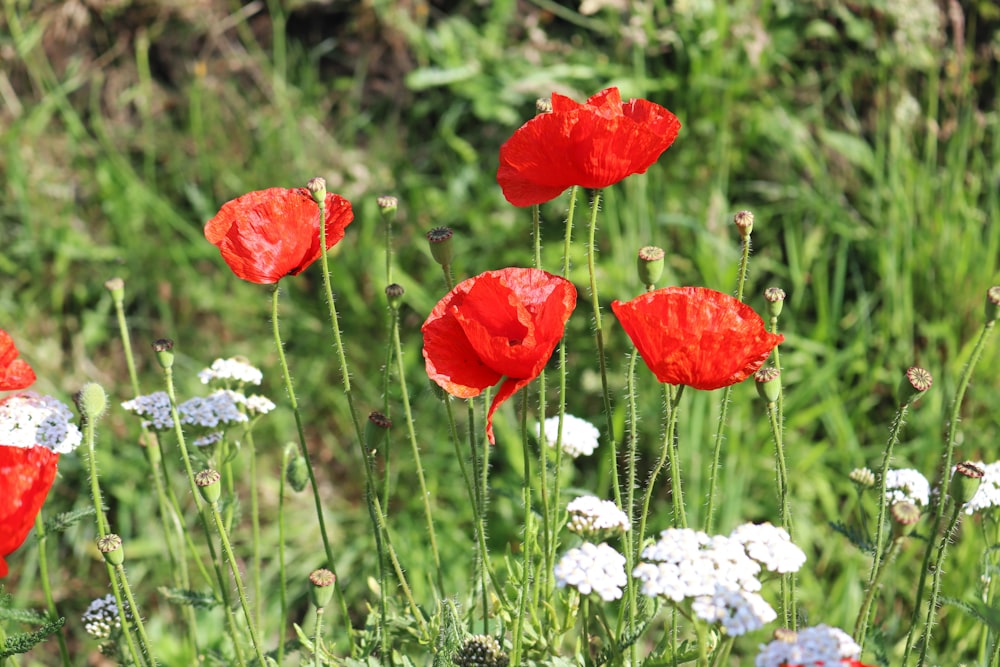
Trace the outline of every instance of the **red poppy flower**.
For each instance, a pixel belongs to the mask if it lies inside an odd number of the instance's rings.
[[[0,532],[0,579],[8,574],[8,566],[4,558],[21,546],[33,526],[35,518],[44,502],[55,477],[59,455],[45,446],[21,447],[0,445]]]
[[[473,397],[504,379],[487,412],[487,437],[494,444],[492,418],[498,406],[536,377],[541,372],[563,334],[565,324],[576,304],[576,289],[569,281],[538,269],[506,268],[484,273],[460,283],[437,304],[422,327],[424,338],[423,353],[428,376],[448,393],[461,398]]]
[[[674,141],[682,124],[668,109],[643,99],[635,99],[623,104],[618,88],[611,87],[593,96],[584,105],[556,93],[552,95],[552,112],[539,114],[520,127],[501,148],[497,179],[507,200],[516,207],[548,202],[573,185],[597,189],[615,184],[630,175],[644,173]]]
[[[251,192],[226,203],[213,218],[206,223],[204,233],[207,240],[220,249],[223,258],[239,278],[258,284],[274,284],[287,275],[298,275],[320,256],[320,235],[318,206],[307,189],[270,188],[265,190]],[[350,201],[330,192],[325,199],[326,249],[330,248],[343,238],[345,228],[354,220]]]
[[[739,383],[760,368],[774,347],[785,339],[782,335],[767,332],[762,319],[753,309],[733,297],[710,289],[698,287],[669,287],[648,293],[624,303],[612,301],[612,309],[647,365],[661,382],[677,385],[687,385],[697,389],[711,390]]]
[[[0,328],[0,391],[16,390],[23,389],[29,386],[35,381],[36,377],[31,367],[22,359],[18,358],[19,354],[11,336],[5,331]]]

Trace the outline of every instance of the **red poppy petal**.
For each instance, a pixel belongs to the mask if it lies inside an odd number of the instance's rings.
[[[748,306],[730,296],[705,288],[688,287],[661,289],[641,296],[626,303],[612,302],[612,309],[648,366],[661,382],[687,385],[697,389],[711,390],[740,382],[759,369],[775,346],[783,341],[785,337],[767,332],[760,317]]]
[[[5,557],[21,546],[33,526],[35,518],[44,502],[55,477],[59,455],[44,447],[13,447],[0,445],[0,526],[4,527],[0,535],[0,557]],[[6,574],[6,563],[2,563],[0,577]]]
[[[486,430],[487,438],[491,445],[495,445],[495,438],[493,428],[493,417],[495,412],[500,405],[522,388],[528,385],[535,377],[520,379],[508,379],[503,382],[497,392],[492,401],[487,414]]]
[[[18,357],[19,353],[11,336],[5,331],[0,328],[0,391],[16,390],[23,389],[31,385],[36,379],[35,373],[28,363]]]

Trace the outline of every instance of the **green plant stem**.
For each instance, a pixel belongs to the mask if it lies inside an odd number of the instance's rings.
[[[248,428],[245,434],[245,439],[249,452],[250,501],[251,506],[252,555],[254,564],[252,578],[253,593],[256,604],[256,616],[255,620],[258,628],[263,628],[262,609],[263,596],[262,592],[261,573],[262,564],[261,553],[260,515],[259,500],[259,492],[257,480],[256,449],[252,431]]]
[[[590,649],[590,638],[591,634],[590,627],[590,603],[589,596],[583,595],[581,597],[580,607],[582,630],[582,640],[583,644],[582,648],[585,667],[592,667],[594,664]]]
[[[948,545],[961,519],[962,506],[956,503],[951,519],[947,528],[940,539],[932,567],[933,572],[930,596],[922,634],[923,640],[917,666],[922,667],[926,662],[928,648],[931,642],[932,631],[937,610],[938,599],[940,588],[941,573]]]
[[[47,537],[44,524],[41,518],[41,511],[35,517],[35,530],[37,538],[38,547],[39,573],[44,595],[51,620],[59,619],[59,615],[52,591],[48,567],[47,555],[45,546]],[[60,656],[63,667],[72,667],[67,646],[63,632],[61,630],[56,636],[58,641]]]
[[[952,461],[956,444],[961,405],[972,376],[995,324],[995,320],[990,320],[984,324],[973,350],[960,378],[956,393],[951,405],[950,416],[948,424],[946,443],[938,476],[940,483],[935,486],[940,489],[946,490],[951,477]],[[948,497],[946,493],[941,493],[934,502],[932,509],[934,518],[925,550],[921,568],[907,640],[901,665],[906,667],[913,645],[920,615],[920,602],[923,598],[928,573],[933,553],[933,539],[939,531]]]
[[[208,503],[209,510],[219,534],[222,547],[236,586],[238,596],[256,656],[259,665],[266,665],[261,644],[259,640],[253,613],[250,608],[242,578],[230,542],[225,523],[219,510],[217,502]]]
[[[515,665],[520,664],[523,632],[527,611],[527,602],[531,595],[530,585],[532,570],[532,556],[535,546],[534,539],[535,529],[532,510],[531,475],[531,453],[527,435],[527,392],[522,392],[521,405],[522,459],[524,467],[522,489],[522,502],[524,506],[522,581],[518,593],[518,608],[514,620],[512,659]]]
[[[414,421],[405,378],[405,367],[403,361],[403,354],[399,332],[397,309],[393,309],[392,343],[397,366],[397,372],[400,379],[399,385],[400,397],[403,409],[406,427],[413,454],[421,495],[427,527],[429,540],[436,571],[436,579],[439,595],[445,591],[442,566],[433,521],[433,513],[430,501],[430,494],[427,487],[414,425]]]
[[[666,413],[665,418],[664,439],[662,444],[660,457],[651,472],[647,481],[638,530],[636,537],[637,548],[641,548],[645,538],[645,532],[649,514],[649,509],[657,478],[663,467],[669,459],[672,476],[672,484],[676,484],[671,490],[674,513],[674,526],[680,528],[686,527],[680,484],[680,472],[675,460],[673,443],[677,417],[677,407],[683,391],[683,385],[676,387],[664,383],[663,388],[665,409]]]
[[[553,530],[554,520],[550,503],[548,461],[546,439],[544,432],[544,424],[547,413],[547,376],[544,367],[538,377],[538,412],[539,472],[540,510],[542,525],[542,542],[543,566],[541,585],[535,588],[535,607],[543,590],[547,593],[549,584],[548,555],[554,552],[553,544],[556,540]],[[534,259],[534,268],[543,270],[541,251],[541,223],[540,208],[537,204],[532,206],[532,220]],[[527,436],[527,427],[523,432],[525,439]],[[558,477],[558,467],[554,474]]]
[[[770,402],[766,405],[775,447],[776,473],[779,501],[779,509],[782,526],[787,532],[790,539],[794,542],[794,534],[793,523],[789,503],[788,476],[783,445],[783,438],[775,402]],[[785,627],[795,630],[797,626],[796,590],[794,573],[783,573],[781,579],[781,587],[782,609]]]
[[[903,404],[898,409],[890,428],[889,440],[883,452],[876,497],[879,503],[879,508],[876,526],[874,545],[875,550],[868,580],[865,602],[862,606],[857,619],[854,630],[854,637],[863,651],[866,642],[867,628],[870,621],[870,614],[879,572],[883,567],[882,563],[885,537],[887,508],[888,504],[885,497],[886,479],[895,445],[899,442],[899,438],[905,419],[909,404]]]
[[[135,618],[139,614],[135,608],[127,609],[115,570],[111,563],[106,563],[107,570],[109,579],[112,585],[112,589],[118,611],[120,625],[130,655],[135,665],[147,665],[155,666],[155,662],[150,660],[148,653],[142,651],[137,648],[133,637],[128,614]]]
[[[696,620],[693,625],[696,633],[697,651],[697,663],[698,667],[708,667],[709,663],[708,656],[708,642],[707,629],[702,621]]]
[[[324,612],[323,606],[316,609],[316,619],[313,645],[314,649],[314,667],[321,667],[322,663],[321,657],[322,635],[322,623]]]
[[[713,534],[714,528],[715,504],[716,504],[719,468],[722,446],[728,422],[728,409],[732,392],[732,384],[725,387],[722,394],[716,431],[713,443],[712,456],[709,471],[709,487],[705,521],[705,533]],[[744,292],[751,247],[750,237],[742,238],[742,252],[738,271],[737,300],[743,301]]]
[[[895,538],[890,542],[889,547],[880,561],[876,561],[878,565],[870,582],[867,587],[854,633],[855,640],[863,647],[864,634],[867,630],[867,624],[862,622],[867,620],[875,598],[877,590],[881,583],[889,564],[898,552],[903,542],[903,538]]]
[[[287,577],[285,557],[285,493],[287,470],[291,457],[290,446],[286,446],[282,456],[279,478],[279,490],[277,514],[279,579],[279,606],[280,610],[279,629],[279,639],[277,649],[277,662],[279,666],[283,664],[285,637],[289,614],[287,590]]]
[[[135,622],[143,653],[151,665],[155,665],[157,661],[152,657],[151,648],[152,645],[147,635],[142,618],[128,582],[123,564],[116,564],[114,569],[121,587],[133,616]]]

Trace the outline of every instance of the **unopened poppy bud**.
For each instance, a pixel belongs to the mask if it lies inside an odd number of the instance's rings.
[[[204,500],[213,505],[218,502],[221,494],[221,474],[217,471],[213,469],[206,469],[195,474],[195,482],[199,489]]]
[[[779,370],[774,367],[763,367],[757,371],[754,375],[757,391],[760,397],[770,404],[775,402],[779,396],[781,387],[780,374]]]
[[[849,478],[857,485],[864,488],[872,488],[875,484],[875,475],[869,468],[856,468],[849,473]]]
[[[986,308],[985,314],[987,323],[992,322],[1000,318],[1000,285],[989,288],[987,293]]]
[[[98,539],[97,544],[99,551],[103,554],[105,561],[114,566],[121,565],[124,559],[124,552],[122,546],[122,540],[118,534],[108,534]]]
[[[336,577],[333,572],[325,568],[321,568],[310,573],[309,578],[312,585],[310,592],[310,598],[314,606],[320,609],[324,608],[332,598]]]
[[[767,309],[770,317],[776,319],[782,311],[783,307],[783,303],[786,297],[786,293],[780,287],[770,287],[764,290],[764,298],[768,303]]]
[[[294,491],[298,492],[302,492],[306,487],[309,482],[308,465],[306,460],[297,453],[288,461],[285,472],[287,481]]]
[[[375,451],[382,443],[392,425],[391,419],[382,413],[376,411],[369,414],[365,430],[365,439],[366,445],[369,451]]]
[[[744,210],[737,213],[734,217],[734,223],[741,237],[745,240],[749,238],[753,229],[754,218],[753,213],[747,210]]]
[[[433,229],[428,232],[426,236],[429,242],[432,255],[437,263],[443,266],[450,266],[453,258],[452,240],[453,232],[451,228],[442,226]]]
[[[107,280],[104,284],[105,287],[109,292],[115,302],[120,302],[124,297],[124,290],[125,284],[123,279],[119,277],[114,277]]]
[[[898,402],[900,406],[909,405],[918,398],[932,386],[932,375],[926,370],[919,367],[911,367],[906,372],[898,388],[897,393]]]
[[[389,306],[394,310],[396,310],[400,307],[405,290],[403,286],[395,283],[389,285],[385,288],[385,292]]]
[[[152,347],[158,362],[163,369],[168,369],[172,367],[174,359],[173,349],[174,343],[171,339],[159,339],[153,342]]]
[[[102,386],[97,383],[91,382],[84,385],[75,397],[76,404],[80,412],[87,421],[96,421],[105,411],[107,404],[107,396],[105,391]]]
[[[663,273],[665,253],[663,249],[655,246],[645,246],[639,250],[637,258],[637,269],[640,280],[644,286],[652,286],[659,280]]]
[[[893,521],[892,531],[895,538],[904,537],[912,531],[914,525],[919,521],[921,514],[919,507],[913,503],[906,501],[901,501],[893,504],[890,511]]]
[[[308,181],[306,188],[310,193],[315,201],[319,204],[325,203],[325,199],[327,194],[326,180],[321,177],[316,177]]]
[[[953,501],[959,506],[964,505],[974,496],[980,485],[981,480],[985,473],[984,469],[970,460],[956,465],[950,482],[949,493]]]
[[[535,103],[536,115],[539,115],[553,112],[553,107],[552,103],[551,98],[538,98]]]
[[[398,206],[398,199],[396,196],[384,195],[377,197],[376,202],[383,218],[388,218],[392,216],[396,213]]]

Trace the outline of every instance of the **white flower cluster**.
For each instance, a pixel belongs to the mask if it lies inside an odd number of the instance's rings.
[[[629,530],[631,525],[628,515],[617,507],[613,501],[607,500],[602,500],[595,496],[581,496],[570,502],[567,506],[569,517],[567,528],[572,532],[586,538],[598,535],[613,534],[618,534]]]
[[[275,408],[275,404],[266,397],[258,395],[247,396],[235,391],[220,389],[205,397],[194,397],[178,405],[178,415],[182,425],[211,429],[225,428],[234,424],[247,422],[250,416],[266,414]],[[154,430],[170,430],[173,426],[169,398],[165,392],[156,392],[121,403],[123,408],[144,418],[143,425]]]
[[[238,357],[226,359],[216,359],[210,367],[199,372],[198,376],[203,384],[208,384],[214,381],[225,383],[234,383],[259,385],[262,380],[262,374],[260,370]]]
[[[977,511],[988,509],[1000,506],[1000,461],[989,464],[976,463],[983,469],[984,473],[977,491],[965,506],[965,512],[970,515]]]
[[[133,399],[121,403],[122,408],[143,418],[142,426],[158,431],[169,430],[173,425],[169,396],[162,390],[151,394],[138,396]]]
[[[81,617],[86,632],[91,636],[97,639],[107,639],[111,634],[112,630],[120,628],[120,619],[118,615],[118,609],[113,595],[110,594],[104,597],[93,600]]]
[[[0,442],[7,446],[29,448],[36,446],[45,447],[56,453],[61,454],[73,451],[82,442],[82,434],[73,422],[73,415],[67,406],[51,396],[42,396],[32,392],[25,392],[7,397],[0,402]]]
[[[835,665],[846,659],[856,659],[860,653],[860,646],[843,630],[825,625],[820,625],[795,632],[789,631],[765,645],[761,645],[759,653],[755,661],[755,667],[785,667],[789,665],[799,665],[803,667],[815,667],[819,665]]]
[[[563,417],[561,446],[564,453],[574,458],[592,454],[598,446],[600,433],[598,429],[590,422],[566,413]],[[542,435],[538,430],[544,428],[544,438],[549,447],[555,447],[559,439],[559,415],[548,418],[544,421],[544,425],[537,425],[536,432],[541,440]]]
[[[698,617],[711,623],[721,623],[727,633],[735,636],[757,629],[777,618],[773,609],[757,592],[762,588],[758,576],[762,569],[773,572],[788,573],[797,571],[805,561],[805,553],[791,542],[786,531],[768,524],[743,524],[727,536],[711,536],[701,531],[674,528],[662,531],[659,540],[642,551],[642,561],[632,573],[641,583],[641,592],[648,596],[661,596],[676,602],[691,598],[693,611]]]
[[[885,500],[890,505],[900,502],[910,502],[922,508],[929,503],[930,484],[924,475],[915,469],[895,469],[886,471],[885,488]]]
[[[621,598],[623,588],[627,582],[624,556],[605,543],[598,544],[584,543],[579,547],[570,549],[555,566],[554,573],[557,585],[561,587],[569,586],[575,588],[584,596],[596,592],[605,602]]]

